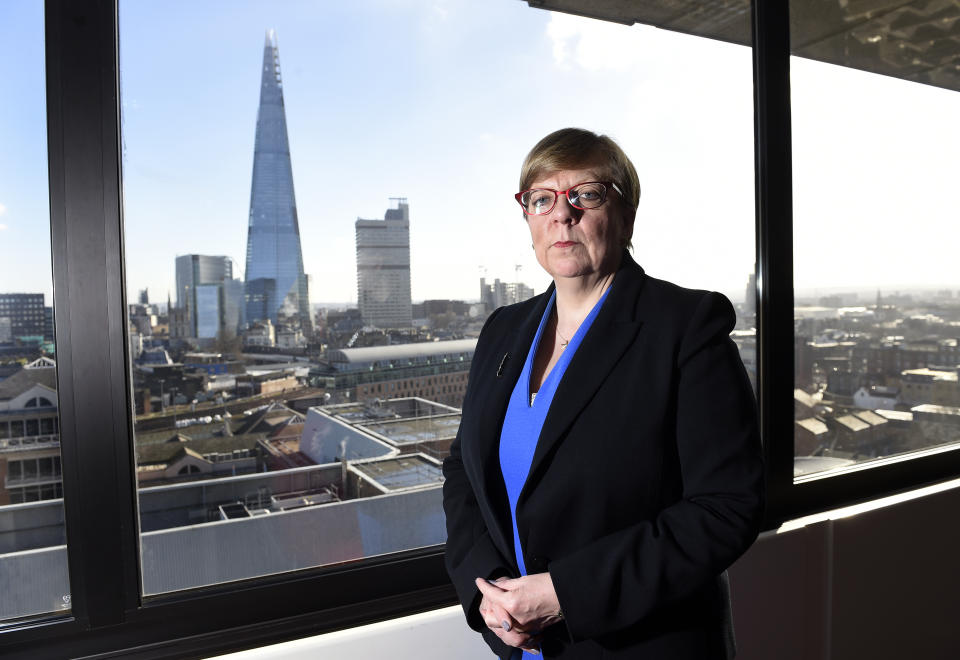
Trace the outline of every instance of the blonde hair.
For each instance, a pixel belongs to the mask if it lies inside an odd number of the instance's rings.
[[[542,174],[585,167],[596,167],[598,174],[610,179],[623,191],[623,200],[635,211],[640,204],[640,179],[633,164],[617,143],[607,135],[600,135],[581,128],[561,128],[539,141],[527,155],[520,170],[520,190],[527,190]]]
[[[532,183],[543,175],[563,170],[591,167],[596,169],[599,176],[614,182],[622,192],[622,203],[635,214],[638,207],[640,196],[640,184],[636,169],[626,154],[612,138],[579,128],[564,128],[545,136],[528,153],[521,167],[519,190],[528,190]],[[624,246],[633,249],[628,238]]]

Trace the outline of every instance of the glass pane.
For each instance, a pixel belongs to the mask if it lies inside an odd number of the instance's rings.
[[[956,181],[960,180],[960,92],[955,62],[960,58],[960,42],[956,37],[960,9],[955,4],[891,3],[877,0],[852,3],[792,3],[793,40],[797,52],[822,61],[794,57],[791,61],[793,129],[795,280],[795,477],[820,476],[854,465],[921,450],[946,448],[960,440],[960,358],[957,327],[960,322],[960,281],[953,246],[960,233],[956,219]]]
[[[47,166],[43,4],[34,0],[11,0],[0,3],[0,39],[10,56],[0,59],[0,79],[7,94],[0,104],[0,312],[0,586],[0,620],[70,611],[70,600],[62,494],[59,471],[53,472],[54,461],[60,462],[60,441],[56,431],[57,411],[56,357],[53,333],[53,303]]]
[[[521,160],[537,140],[562,126],[584,126],[615,137],[638,166],[644,194],[633,239],[636,260],[653,276],[726,293],[739,311],[734,337],[753,377],[755,336],[752,66],[750,48],[641,26],[628,27],[530,8],[521,2],[378,3],[252,4],[120,1],[125,241],[144,590],[147,595],[357,559],[444,542],[440,465],[455,434],[477,334],[493,308],[527,299],[551,283],[530,249],[530,234],[514,197]],[[710,30],[740,39],[748,3],[740,2]],[[529,78],[503,72],[537,70],[541,100],[530,99]]]

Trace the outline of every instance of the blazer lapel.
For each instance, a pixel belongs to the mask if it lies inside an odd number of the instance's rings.
[[[541,430],[524,490],[531,485],[539,468],[565,431],[575,419],[634,340],[643,322],[636,318],[636,302],[645,277],[643,270],[625,251],[621,263],[606,300],[570,362],[558,386]]]
[[[489,368],[489,373],[484,373],[482,380],[484,391],[480,399],[482,403],[477,435],[479,456],[482,462],[486,495],[498,524],[499,546],[507,551],[506,556],[512,558],[513,534],[508,499],[499,461],[499,438],[508,403],[521,372],[540,321],[553,291],[552,283],[526,318],[507,335]]]

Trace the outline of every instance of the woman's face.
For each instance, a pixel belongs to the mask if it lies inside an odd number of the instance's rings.
[[[566,195],[559,195],[555,206],[548,214],[526,216],[538,262],[554,279],[596,276],[611,274],[618,265],[623,247],[632,233],[635,212],[626,206],[616,191],[608,189],[605,202],[598,208],[585,210],[572,207]],[[529,187],[563,190],[584,182],[605,180],[593,169],[575,169],[548,173],[535,180]]]

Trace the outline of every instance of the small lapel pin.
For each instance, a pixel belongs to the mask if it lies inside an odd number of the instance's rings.
[[[504,368],[506,364],[509,359],[509,353],[505,353],[499,365],[497,372],[497,376],[498,378],[502,376]]]

